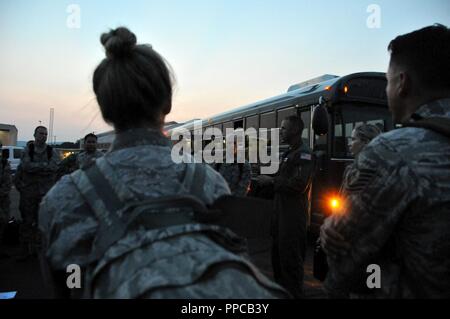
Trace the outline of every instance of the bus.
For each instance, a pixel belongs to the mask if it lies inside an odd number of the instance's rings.
[[[387,106],[386,88],[387,82],[385,73],[375,72],[363,72],[341,76],[327,75],[290,86],[287,93],[237,108],[202,120],[202,130],[212,127],[220,129],[224,135],[227,128],[239,129],[258,128],[275,129],[279,128],[282,120],[288,116],[297,114],[302,119],[306,127],[302,133],[303,141],[312,149],[316,159],[316,167],[310,194],[310,223],[309,232],[317,235],[324,218],[332,214],[341,201],[338,196],[339,191],[345,166],[353,161],[347,146],[353,128],[364,123],[377,125],[384,132],[394,129],[394,125]],[[189,122],[165,133],[170,136],[179,129],[187,129],[194,135],[194,122]],[[287,146],[280,145],[280,152]],[[270,140],[266,142],[270,145]]]

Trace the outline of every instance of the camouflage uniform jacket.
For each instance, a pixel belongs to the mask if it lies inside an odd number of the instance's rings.
[[[227,182],[230,188],[232,194],[238,196],[244,196],[247,194],[251,181],[251,168],[250,163],[247,162],[243,163],[218,163],[214,165],[216,170],[222,175]]]
[[[11,176],[11,171],[9,162],[6,159],[5,162],[1,156],[0,157],[0,197],[7,195],[10,191],[12,183]]]
[[[33,159],[30,155],[30,149],[28,145],[24,151],[21,160],[21,190],[26,193],[41,196],[45,195],[55,182],[56,174],[60,160],[59,155],[55,149],[52,149],[52,154],[50,159],[48,156],[46,148],[41,152],[34,150]]]
[[[141,229],[129,230],[125,236],[107,250],[104,256],[88,275],[97,277],[94,298],[170,297],[174,298],[183,297],[199,298],[208,294],[212,299],[230,296],[239,291],[249,292],[252,297],[272,297],[269,293],[260,295],[260,286],[256,287],[256,280],[248,280],[238,273],[233,276],[231,272],[215,275],[219,279],[190,292],[190,283],[201,281],[202,275],[213,266],[225,262],[231,262],[242,266],[253,267],[244,256],[230,252],[230,247],[243,251],[243,241],[230,231],[218,226],[203,224],[184,224],[151,230]],[[95,162],[99,169],[109,166],[114,174],[105,178],[120,179],[120,185],[126,185],[127,191],[115,190],[123,202],[132,202],[139,198],[151,199],[164,196],[188,194],[188,189],[181,183],[187,167],[185,163],[177,164],[172,161],[170,141],[158,131],[147,129],[136,129],[117,134],[110,151]],[[53,270],[64,270],[68,264],[77,264],[84,268],[94,245],[94,241],[99,225],[95,214],[74,183],[83,178],[84,171],[79,170],[69,175],[64,176],[42,200],[39,216],[39,224],[44,236],[47,260]],[[209,205],[219,197],[230,193],[228,186],[220,175],[208,166],[205,172],[205,179],[200,200]],[[166,287],[180,287],[181,291],[159,295]],[[85,187],[95,192],[89,181],[85,180]],[[122,198],[127,193],[137,198]],[[273,287],[280,289],[276,285],[269,283]],[[110,179],[111,185],[117,185]],[[242,284],[237,283],[240,279]]]
[[[12,183],[11,178],[10,165],[8,161],[3,159],[0,155],[0,213],[0,219],[9,219],[9,195],[11,188]]]
[[[103,153],[100,151],[96,150],[95,152],[89,153],[85,151],[82,152],[77,155],[77,159],[76,160],[78,168],[82,168],[89,165],[92,161],[94,161],[98,158],[103,156]]]
[[[369,264],[378,264],[381,269],[381,289],[371,289],[375,297],[392,298],[415,298],[420,297],[437,298],[450,297],[450,143],[448,137],[428,129],[412,127],[405,127],[381,135],[375,139],[360,153],[355,162],[353,171],[344,187],[348,197],[343,213],[333,217],[337,223],[336,228],[350,243],[352,248],[348,256],[335,260],[329,258],[330,270],[325,282],[325,287],[331,295],[345,297],[350,292],[358,291],[358,287],[365,287],[368,276],[367,268]],[[450,99],[443,99],[421,106],[411,119],[435,117],[450,118]]]
[[[57,176],[56,180],[59,181],[61,177],[65,175],[70,174],[79,169],[77,161],[77,158],[78,154],[74,153],[66,157],[59,163],[57,172]]]

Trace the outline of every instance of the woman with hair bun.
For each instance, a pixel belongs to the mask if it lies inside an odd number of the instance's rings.
[[[375,125],[369,124],[362,124],[357,126],[353,129],[351,137],[348,146],[350,152],[352,156],[356,158],[363,149],[375,138],[382,133],[379,127]],[[345,196],[345,191],[344,187],[348,182],[349,178],[352,178],[353,163],[346,166],[343,175],[343,179],[340,192],[342,196]]]
[[[286,296],[284,290],[263,276],[245,257],[245,243],[230,230],[217,226],[200,223],[192,218],[192,208],[177,206],[177,197],[189,195],[194,196],[203,204],[209,205],[222,195],[228,195],[230,191],[224,179],[206,164],[175,164],[171,158],[171,143],[162,132],[165,116],[171,111],[173,80],[168,64],[150,45],[137,44],[136,36],[127,28],[121,27],[100,36],[107,55],[97,67],[93,76],[93,87],[104,120],[114,126],[116,137],[108,153],[90,166],[63,177],[50,191],[41,204],[39,224],[45,239],[45,260],[55,282],[65,286],[67,265],[74,264],[81,266],[83,278],[82,289],[73,289],[68,295],[75,297],[100,298],[273,298]],[[173,198],[173,203],[154,209],[155,200]],[[138,209],[149,205],[154,208],[139,215]],[[135,210],[130,209],[130,204],[140,203]]]

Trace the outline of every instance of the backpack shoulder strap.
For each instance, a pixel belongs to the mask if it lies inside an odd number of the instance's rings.
[[[28,151],[31,161],[34,161],[35,146],[34,143],[31,143],[28,147]]]
[[[199,198],[202,198],[203,191],[203,187],[205,182],[206,174],[206,166],[202,164],[187,163],[186,171],[183,179],[182,184],[189,193],[190,194]]]
[[[438,133],[447,137],[450,137],[450,118],[438,117],[431,117],[427,118],[423,118],[416,121],[404,124],[403,127],[416,127],[428,129]]]
[[[52,159],[53,153],[53,148],[49,145],[46,146],[47,157],[49,161]]]
[[[100,159],[71,177],[76,186],[94,212],[99,222],[99,228],[91,255],[88,259],[90,263],[98,260],[102,257],[109,247],[119,240],[125,235],[128,225],[134,221],[142,211],[139,207],[145,208],[146,211],[153,209],[162,211],[166,208],[184,208],[189,207],[198,213],[197,217],[206,216],[206,208],[203,203],[197,200],[202,191],[205,177],[205,169],[202,165],[188,164],[183,182],[192,196],[175,196],[139,201],[123,183],[117,178],[113,169],[105,158]],[[193,217],[186,217],[184,213],[178,216],[172,215],[165,220],[164,218],[157,222],[153,222],[154,226],[166,227],[176,224],[186,223],[195,221]],[[137,212],[123,219],[121,213],[133,211]]]
[[[96,236],[91,253],[88,259],[88,264],[98,260],[103,256],[107,249],[124,235],[126,231],[126,226],[121,219],[118,213],[125,206],[115,192],[111,185],[102,173],[96,164],[94,164],[74,175],[70,175],[73,181],[84,198],[95,214],[99,224],[99,229]]]

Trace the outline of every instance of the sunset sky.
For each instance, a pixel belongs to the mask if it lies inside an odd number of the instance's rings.
[[[40,123],[48,125],[50,108],[55,108],[55,121],[54,132],[58,141],[74,141],[90,132],[100,133],[110,129],[101,118],[92,88],[92,73],[105,54],[99,40],[101,33],[122,25],[131,29],[136,35],[139,43],[148,43],[168,60],[177,79],[172,112],[166,120],[184,121],[194,118],[201,118],[283,93],[291,85],[326,73],[340,75],[364,71],[386,71],[388,60],[387,44],[396,36],[435,23],[450,25],[450,0],[343,0],[339,1],[279,0],[172,0],[163,1],[113,0],[0,0],[0,123],[17,125],[20,140],[31,140],[34,127]],[[380,23],[367,21],[374,13],[367,10],[372,3],[380,8]],[[73,8],[80,8],[79,19],[75,18]]]

